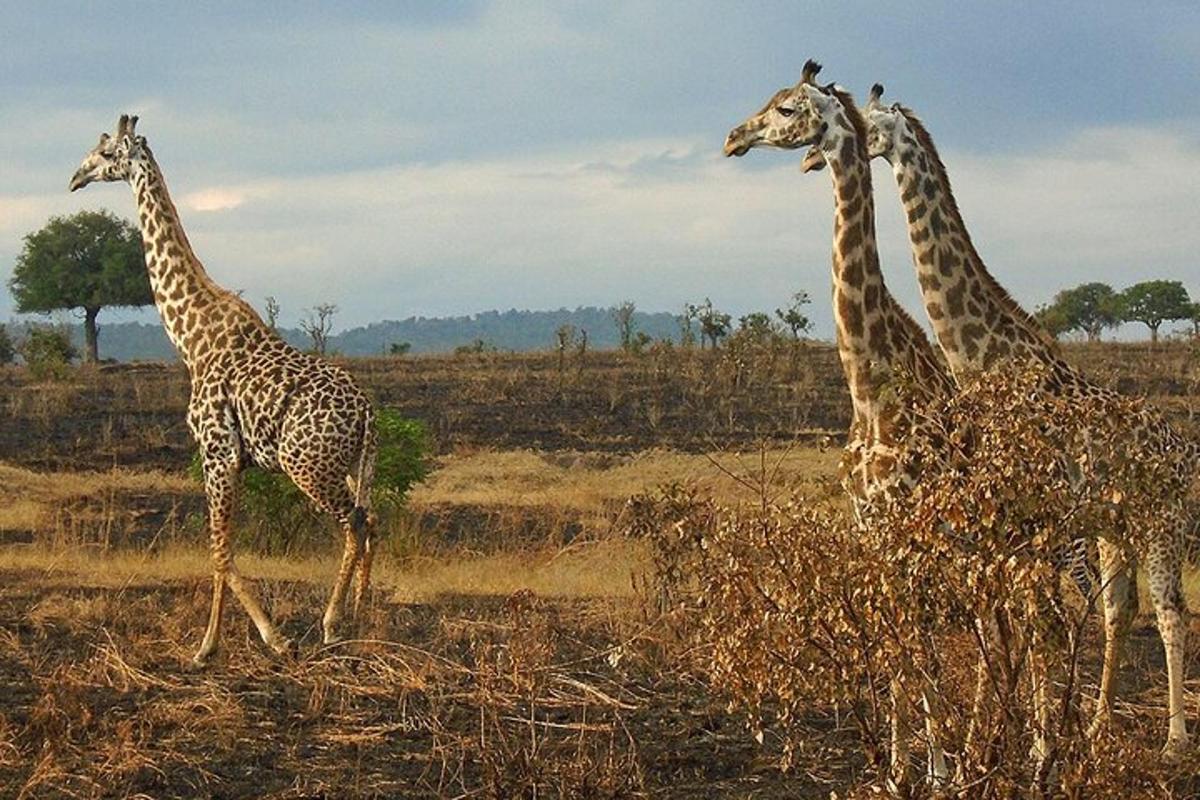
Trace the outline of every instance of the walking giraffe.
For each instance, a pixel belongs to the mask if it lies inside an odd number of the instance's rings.
[[[725,155],[742,156],[754,147],[813,148],[801,167],[806,173],[828,164],[832,178],[836,208],[832,260],[833,305],[839,355],[852,399],[853,417],[840,475],[860,521],[871,502],[909,492],[919,480],[916,463],[904,455],[917,440],[939,441],[939,434],[923,411],[954,395],[957,387],[919,326],[886,289],[876,250],[873,195],[864,121],[849,95],[835,87],[818,88],[813,81],[821,66],[809,60],[797,85],[778,91],[759,112],[731,131],[724,146]],[[893,777],[903,781],[909,755],[905,701],[894,691],[892,750]],[[928,713],[925,721],[930,741],[930,776],[939,783],[947,778],[947,768]],[[887,386],[896,379],[910,382],[911,404],[901,404]],[[924,694],[927,713],[936,703],[936,690],[926,684]]]
[[[230,530],[239,471],[250,461],[264,469],[281,470],[323,511],[335,516],[346,536],[343,557],[323,619],[324,642],[334,642],[349,584],[357,567],[355,613],[369,586],[373,517],[369,509],[376,445],[372,405],[345,370],[295,349],[282,341],[244,300],[213,282],[192,250],[160,170],[144,137],[134,133],[138,117],[120,116],[115,135],[101,134],[98,145],[88,153],[69,183],[72,192],[94,181],[124,181],[130,184],[136,199],[146,262],[155,301],[167,334],[188,368],[191,385],[187,422],[202,455],[214,570],[212,602],[206,632],[193,661],[202,666],[218,648],[224,590],[227,584],[254,622],[264,642],[276,652],[290,651],[292,643],[278,632],[259,603],[252,585],[235,569],[230,548]]]
[[[976,251],[955,200],[945,167],[925,126],[910,110],[898,104],[887,107],[881,101],[883,86],[874,85],[866,109],[869,154],[891,163],[905,213],[914,263],[926,311],[951,371],[959,381],[1009,361],[1033,361],[1045,365],[1049,377],[1043,389],[1054,396],[1079,399],[1113,396],[1066,363],[1053,339],[995,280]],[[1161,510],[1161,525],[1157,525],[1142,557],[1149,573],[1149,586],[1166,654],[1169,689],[1169,727],[1165,753],[1177,754],[1188,746],[1183,692],[1186,621],[1181,579],[1185,534],[1192,521],[1187,498],[1200,468],[1200,448],[1184,439],[1156,413],[1148,409],[1138,417],[1120,421],[1126,427],[1129,447],[1154,454],[1170,467],[1172,502]],[[1115,673],[1136,605],[1135,566],[1123,551],[1130,532],[1118,523],[1099,537],[1106,642],[1094,731],[1107,723],[1111,715]]]

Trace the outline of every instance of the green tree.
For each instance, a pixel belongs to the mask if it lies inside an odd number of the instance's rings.
[[[1190,309],[1190,314],[1189,318],[1193,326],[1193,338],[1200,339],[1200,302],[1192,302]]]
[[[1077,330],[1083,331],[1089,341],[1099,341],[1103,329],[1115,327],[1121,323],[1121,305],[1118,294],[1108,285],[1100,282],[1092,282],[1061,291],[1056,295],[1048,309],[1054,309],[1057,315],[1047,327],[1056,336],[1066,331]]]
[[[137,228],[107,211],[82,211],[69,217],[54,217],[41,229],[25,236],[23,252],[19,255],[9,284],[19,312],[47,313],[61,309],[78,309],[83,312],[86,344],[85,359],[90,362],[98,361],[98,330],[96,322],[100,308],[118,306],[145,306],[154,301],[144,260],[141,238]]]
[[[1120,315],[1122,320],[1142,322],[1150,329],[1152,342],[1156,343],[1158,339],[1158,329],[1163,322],[1191,318],[1191,301],[1185,288],[1180,281],[1156,280],[1138,283],[1124,290],[1120,296]]]
[[[811,328],[812,322],[803,312],[803,307],[812,301],[807,292],[801,291],[792,295],[792,303],[785,309],[776,309],[775,314],[784,325],[788,327],[795,339],[799,339],[800,334],[808,332]]]
[[[1044,304],[1035,310],[1034,317],[1046,331],[1056,338],[1071,330],[1071,326],[1062,308],[1055,304]]]

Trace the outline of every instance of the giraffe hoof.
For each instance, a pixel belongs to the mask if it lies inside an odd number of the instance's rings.
[[[187,662],[187,667],[189,671],[196,672],[202,671],[208,668],[211,664],[211,654],[203,654],[197,653],[191,660]]]
[[[328,646],[339,644],[346,640],[344,636],[330,629],[325,631],[323,638],[323,645]]]
[[[298,652],[298,647],[292,639],[280,636],[273,641],[269,645],[274,652],[281,656],[294,657]]]
[[[1162,756],[1164,760],[1170,763],[1178,762],[1193,752],[1193,746],[1190,738],[1185,735],[1183,736],[1173,736],[1168,738],[1167,742],[1162,750]]]

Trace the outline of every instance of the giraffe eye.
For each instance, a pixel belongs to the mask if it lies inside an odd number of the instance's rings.
[[[795,109],[781,106],[777,110],[779,114],[785,117],[790,117],[795,113]]]

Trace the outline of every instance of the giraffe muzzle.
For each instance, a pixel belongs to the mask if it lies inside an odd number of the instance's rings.
[[[72,177],[69,184],[69,191],[73,192],[87,185],[90,181],[90,177],[84,169],[79,169]]]

